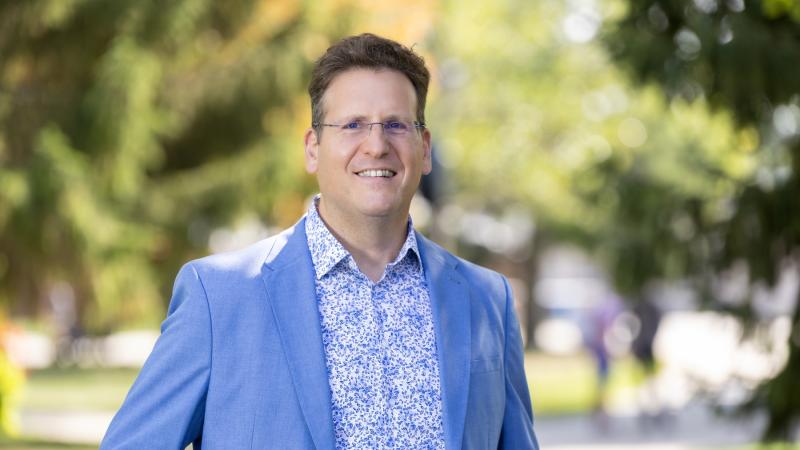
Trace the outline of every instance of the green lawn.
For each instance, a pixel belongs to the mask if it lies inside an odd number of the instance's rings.
[[[138,373],[138,369],[80,369],[76,368],[60,369],[55,368],[30,372],[20,399],[20,406],[25,409],[65,410],[100,410],[112,411],[118,409]]]
[[[753,445],[734,447],[728,447],[723,450],[800,450],[800,443],[795,443],[793,444],[781,444]],[[702,449],[703,450],[720,450],[719,446],[714,448]]]
[[[25,409],[38,409],[64,411],[77,410],[89,410],[112,411],[118,408],[138,373],[136,369],[73,369],[52,369],[33,371],[29,373],[20,406]],[[537,417],[552,415],[585,413],[591,410],[597,391],[594,375],[594,364],[590,356],[585,354],[562,357],[529,352],[526,356],[526,369],[534,407]],[[609,384],[609,397],[624,395],[639,384],[642,378],[641,371],[632,359],[622,359],[613,364]],[[0,438],[0,450],[87,450],[96,446],[74,445],[39,441],[31,439],[19,440]],[[725,447],[725,450],[800,450],[800,445],[786,445],[758,446]]]
[[[62,443],[41,441],[32,439],[12,439],[5,437],[0,437],[0,449],[5,450],[96,450],[98,446],[66,444]]]
[[[68,411],[73,410],[101,410],[112,411],[118,408],[138,373],[138,369],[103,369],[55,368],[30,372],[21,397],[20,406],[25,409],[38,409]],[[526,370],[536,414],[544,415],[590,412],[597,391],[595,383],[593,362],[587,354],[562,357],[531,353],[526,356]],[[630,359],[617,361],[611,370],[610,389],[612,397],[625,389],[635,386],[639,377],[637,367]]]
[[[526,372],[529,384],[533,406],[537,416],[586,413],[592,410],[598,392],[593,359],[587,354],[564,356],[555,356],[529,352],[526,356]],[[641,369],[631,357],[612,362],[608,386],[607,398],[612,402],[616,398],[635,388],[642,380]]]

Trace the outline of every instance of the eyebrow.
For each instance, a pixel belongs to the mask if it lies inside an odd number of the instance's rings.
[[[350,116],[346,116],[338,120],[338,123],[347,123],[355,121],[362,122],[370,122],[371,120],[367,116],[363,115],[352,115]],[[415,119],[405,119],[400,116],[396,114],[390,114],[380,119],[380,122],[399,121],[407,121],[411,122]]]
[[[367,120],[366,116],[362,115],[351,115],[349,116],[345,116],[344,118],[340,119],[340,122],[345,123],[347,123],[355,121],[362,122],[366,122]]]

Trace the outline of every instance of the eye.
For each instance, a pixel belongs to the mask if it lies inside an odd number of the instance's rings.
[[[407,129],[407,125],[405,123],[397,121],[391,121],[386,123],[385,127],[387,130],[398,131],[404,131]]]
[[[343,129],[350,130],[357,130],[363,128],[363,126],[360,122],[356,121],[352,121],[347,123],[342,126]]]

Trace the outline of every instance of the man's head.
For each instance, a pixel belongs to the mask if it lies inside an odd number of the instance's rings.
[[[348,37],[331,46],[315,63],[308,89],[312,110],[312,123],[317,124],[324,122],[325,110],[324,97],[329,85],[337,75],[352,69],[389,69],[402,73],[411,83],[416,95],[416,121],[425,124],[424,112],[430,76],[423,59],[408,48],[394,41],[371,34],[366,33],[356,36]],[[315,127],[318,133],[321,131],[320,127]]]
[[[429,75],[421,58],[396,42],[367,34],[345,39],[331,47],[317,62],[309,88],[314,118],[313,126],[305,133],[305,158],[307,171],[316,175],[322,197],[319,211],[327,221],[358,223],[374,219],[399,223],[407,218],[410,203],[422,176],[431,171],[430,134],[423,124],[423,113]]]

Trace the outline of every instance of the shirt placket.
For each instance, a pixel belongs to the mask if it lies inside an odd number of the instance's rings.
[[[393,299],[389,294],[385,278],[375,285],[372,300],[377,313],[378,339],[380,346],[382,392],[385,406],[383,416],[383,423],[385,427],[383,435],[385,439],[384,444],[386,448],[394,448],[397,437],[397,431],[393,422],[394,418],[395,400],[392,395],[392,386],[395,381],[391,371],[394,363],[391,357],[390,347],[391,343],[390,330],[392,330],[393,306]],[[387,271],[391,270],[390,266]]]
[[[385,318],[382,324],[382,332],[381,336],[384,377],[384,390],[387,400],[386,417],[391,430],[386,437],[391,439],[386,447],[395,447],[399,440],[398,432],[400,428],[397,423],[398,415],[398,408],[403,406],[397,403],[401,400],[395,393],[399,374],[397,365],[401,360],[394,355],[393,346],[397,344],[394,340],[393,333],[398,332],[398,302],[401,298],[396,291],[397,285],[397,279],[391,283],[385,280],[393,278],[402,262],[398,262],[387,266],[386,275],[379,285],[381,290],[378,304]]]
[[[370,318],[367,329],[363,330],[366,335],[367,348],[365,350],[373,368],[372,373],[372,378],[380,388],[376,390],[377,396],[366,416],[374,419],[373,424],[374,440],[378,442],[381,447],[385,447],[385,441],[389,427],[385,418],[385,413],[388,402],[387,393],[385,389],[386,379],[383,369],[383,360],[385,353],[385,349],[382,337],[382,327],[380,313],[380,307],[375,303],[376,285],[360,271],[354,261],[350,257],[348,265],[358,284],[359,303],[364,313]]]

